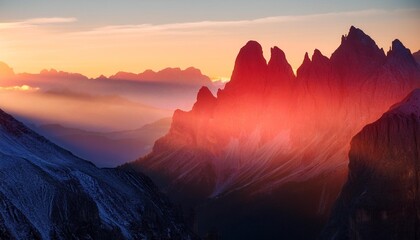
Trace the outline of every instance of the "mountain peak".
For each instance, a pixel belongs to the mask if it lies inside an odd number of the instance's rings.
[[[324,66],[329,64],[330,63],[330,59],[322,54],[318,49],[315,49],[313,54],[312,57],[312,65],[313,63],[316,67],[317,68],[321,68],[321,65]]]
[[[248,41],[246,45],[241,48],[235,61],[235,65],[230,82],[226,84],[225,90],[233,88],[237,85],[245,85],[249,87],[249,85],[257,85],[262,81],[260,80],[265,80],[266,75],[267,65],[266,61],[263,55],[263,51],[261,46],[258,42],[254,41]]]
[[[250,42],[249,40],[241,50],[246,51],[254,51],[262,53],[262,46],[258,42],[254,40],[250,40]]]
[[[247,44],[243,47],[241,49],[236,59],[235,66],[239,64],[252,64],[257,66],[260,65],[266,65],[266,60],[264,59],[262,47],[257,41],[252,40],[247,42]]]
[[[297,70],[297,74],[298,78],[302,76],[307,72],[311,65],[311,60],[310,60],[308,52],[306,52],[304,56],[304,59],[302,63]]]
[[[272,65],[282,64],[286,62],[287,62],[285,54],[281,49],[276,46],[272,48],[271,49],[271,57],[268,64],[269,66]]]
[[[63,77],[61,78],[76,79],[88,79],[87,77],[79,73],[74,73],[70,72],[60,71],[52,68],[50,69],[44,69],[40,71],[39,75],[43,76],[44,77],[58,78]]]
[[[352,25],[349,30],[349,32],[348,36],[357,34],[357,35],[361,34],[359,35],[366,35],[361,29],[357,28]]]
[[[49,75],[56,74],[59,72],[55,69],[51,68],[52,69],[47,70],[49,69],[42,69],[40,72],[41,75],[46,75],[51,74]]]
[[[409,65],[415,68],[417,67],[417,64],[415,59],[410,50],[403,45],[400,40],[396,39],[392,42],[392,46],[390,49],[387,54],[388,61],[389,61],[397,65],[406,64],[404,65]]]
[[[315,67],[316,68],[321,68],[321,66],[325,66],[325,65],[329,64],[330,59],[322,54],[318,49],[315,49],[313,54],[312,55],[312,63]]]
[[[178,67],[172,68],[168,67],[156,72],[150,69],[145,70],[141,73],[121,72],[123,71],[118,72],[114,75],[110,76],[109,79],[122,80],[140,81],[159,82],[166,82],[182,84],[197,85],[212,85],[210,78],[202,73],[199,69],[193,67],[189,67],[184,70]]]
[[[411,55],[411,51],[405,47],[401,41],[397,39],[396,39],[392,42],[392,46],[389,52],[388,53],[392,52],[394,53],[398,53],[407,55]]]
[[[102,74],[95,79],[97,80],[107,80],[108,78],[104,75]]]
[[[367,46],[371,47],[375,47],[379,49],[378,47],[372,38],[366,34],[360,29],[353,26],[352,25],[347,36],[345,38],[344,36],[344,41],[347,42],[354,44],[358,44]]]
[[[311,60],[310,60],[308,52],[306,52],[304,56],[304,59],[302,64],[307,64],[311,62]]]
[[[395,50],[403,50],[407,49],[405,47],[399,39],[395,39],[392,43],[392,49]]]
[[[324,58],[325,57],[321,52],[320,50],[316,49],[315,49],[313,54],[312,57],[312,61],[316,61],[316,59]]]
[[[362,40],[361,41],[365,40],[370,41],[367,39],[371,39],[368,35],[363,32],[364,31],[360,29],[353,26],[351,26],[347,35],[348,36],[344,36],[344,41],[349,41],[347,40],[353,41],[357,40],[358,41]]]
[[[275,46],[275,47],[271,48],[271,57],[269,61],[268,66],[269,75],[272,79],[273,80],[277,82],[280,81],[278,80],[283,81],[287,79],[289,80],[295,77],[291,66],[287,61],[285,53],[279,48]]]
[[[301,65],[298,69],[297,72],[298,78],[306,78],[311,76],[312,75],[320,76],[328,73],[329,69],[329,65],[330,63],[329,59],[320,52],[320,50],[316,49],[315,49],[312,55],[312,61],[309,57],[309,55],[307,51],[305,54],[304,59]]]
[[[216,102],[216,99],[211,92],[208,87],[202,86],[197,95],[197,100],[193,107],[193,111],[196,112],[200,112],[211,111],[211,109],[215,106]]]
[[[386,60],[386,56],[383,50],[378,47],[374,40],[361,30],[353,26],[352,25],[347,36],[343,36],[340,46],[334,52],[331,57],[331,61],[341,76],[351,76],[351,80],[357,78],[357,75],[368,75],[372,74],[379,69]],[[354,73],[354,69],[359,69],[358,74]]]
[[[197,95],[197,101],[205,101],[211,99],[215,99],[215,98],[211,92],[208,87],[204,86],[202,86]]]
[[[193,74],[200,75],[202,75],[202,73],[200,69],[199,69],[191,66],[187,68],[183,71],[185,72],[189,72]]]

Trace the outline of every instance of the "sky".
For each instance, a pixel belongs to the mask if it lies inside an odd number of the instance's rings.
[[[329,56],[338,46],[342,35],[347,33],[351,25],[362,29],[387,51],[392,41],[397,38],[413,51],[420,51],[420,0],[372,0],[336,1],[328,0],[312,1],[306,0],[298,1],[268,0],[264,1],[230,0],[195,1],[191,0],[93,0],[89,1],[81,0],[32,0],[0,0],[0,61],[6,62],[17,72],[29,72],[34,73],[46,68],[82,73],[90,77],[96,77],[102,74],[109,76],[119,71],[141,72],[147,69],[159,70],[168,67],[198,67],[205,74],[215,79],[228,79],[231,74],[236,56],[240,48],[249,40],[256,40],[262,44],[267,61],[270,47],[277,46],[284,50],[289,61],[295,70],[300,65],[306,52],[312,53],[315,48],[319,49],[324,55]]]

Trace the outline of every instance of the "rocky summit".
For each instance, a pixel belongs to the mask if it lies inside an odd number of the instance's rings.
[[[226,215],[226,202],[231,202],[233,206],[261,207],[280,216],[292,211],[301,213],[295,223],[285,224],[291,228],[307,229],[306,235],[299,231],[288,237],[305,239],[316,236],[321,228],[307,226],[322,226],[325,221],[346,177],[347,155],[351,138],[365,125],[375,120],[392,105],[420,85],[420,68],[408,49],[398,40],[393,41],[390,52],[386,53],[376,45],[375,41],[358,28],[351,27],[348,34],[342,36],[341,44],[329,59],[316,49],[310,58],[307,53],[295,76],[282,50],[276,47],[271,48],[271,57],[268,62],[264,59],[262,46],[255,41],[250,41],[239,51],[230,82],[214,96],[205,88],[200,90],[196,103],[191,111],[175,110],[171,128],[167,135],[157,141],[150,154],[126,166],[149,174],[166,193],[177,201],[198,207],[197,220],[202,232],[209,226],[220,226],[221,232],[230,232],[221,223],[210,221],[208,216],[211,206],[219,210],[220,216],[228,218],[236,214]],[[269,222],[261,228],[251,228],[256,232],[272,232],[267,238],[292,232],[269,226]],[[242,217],[251,219],[264,211],[255,209],[256,215]],[[245,222],[234,222],[238,228],[246,226]],[[244,238],[261,237],[244,233]]]

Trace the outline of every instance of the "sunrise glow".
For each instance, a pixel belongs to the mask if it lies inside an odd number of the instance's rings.
[[[0,90],[4,90],[21,91],[36,91],[40,89],[36,87],[34,88],[27,85],[21,85],[23,86],[18,86],[4,87],[0,87]]]
[[[356,25],[371,33],[381,48],[388,49],[392,40],[399,37],[411,50],[420,49],[419,9],[400,6],[396,8],[362,7],[347,10],[343,7],[327,10],[307,9],[305,13],[291,14],[283,9],[280,4],[272,2],[266,6],[277,6],[278,11],[269,10],[266,14],[249,14],[237,17],[233,11],[230,18],[224,16],[223,20],[206,19],[212,15],[206,12],[200,17],[166,19],[165,18],[152,20],[133,17],[113,23],[106,20],[106,14],[101,14],[95,22],[76,11],[67,11],[61,10],[44,16],[41,12],[27,15],[22,13],[12,17],[5,12],[17,11],[17,6],[1,3],[0,34],[0,44],[1,60],[11,65],[16,72],[28,72],[35,73],[45,68],[53,68],[64,71],[81,73],[91,77],[97,77],[102,74],[108,76],[119,71],[141,72],[147,69],[159,70],[169,66],[185,68],[192,66],[199,68],[208,76],[230,76],[236,48],[251,39],[258,40],[264,47],[265,56],[268,56],[270,46],[278,46],[286,52],[287,57],[293,68],[297,69],[302,62],[305,52],[312,52],[316,47],[328,57],[339,43],[342,30],[352,25]],[[56,9],[57,2],[48,6]],[[109,12],[113,5],[104,8]],[[140,8],[138,15],[142,14]],[[45,4],[41,2],[40,7]],[[132,3],[134,9],[136,4]]]
[[[210,0],[206,1],[186,0],[78,0],[68,1],[46,0],[0,1],[0,240],[53,240],[57,239],[126,240],[148,239],[173,240],[307,240],[418,239],[420,231],[420,0],[356,0],[352,1],[308,0]]]

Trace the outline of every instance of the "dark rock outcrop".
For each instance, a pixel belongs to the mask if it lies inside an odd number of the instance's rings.
[[[419,176],[420,164],[420,89],[416,89],[401,102],[393,107],[378,120],[368,125],[352,139],[349,157],[349,173],[347,181],[338,199],[330,220],[322,235],[322,239],[418,239],[420,235],[420,207],[419,190],[420,180]]]
[[[420,65],[420,50],[418,51],[413,53],[413,56],[417,63]]]
[[[367,35],[362,30],[352,26],[347,36],[342,36],[341,44],[332,55],[331,58],[332,63],[340,78],[342,77],[343,85],[347,87],[356,87],[359,85],[369,77],[375,74],[375,70],[379,68],[386,60],[386,56],[383,49],[379,49],[374,40]]]

